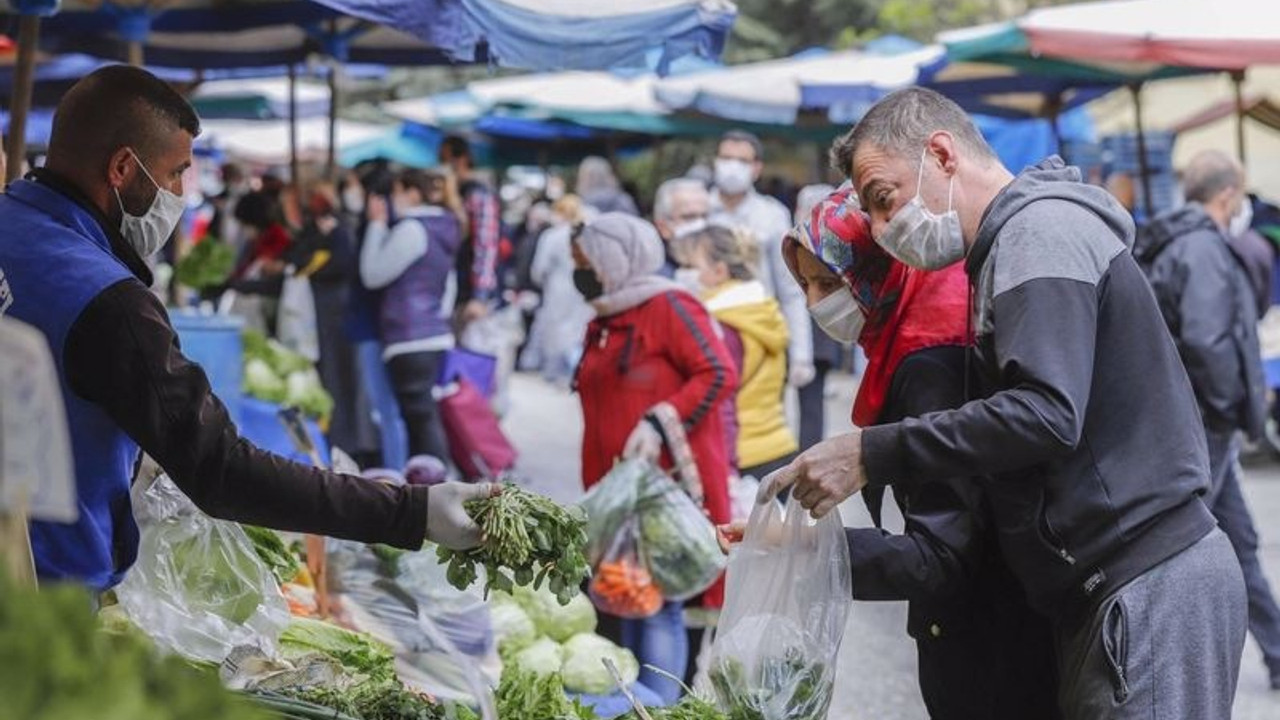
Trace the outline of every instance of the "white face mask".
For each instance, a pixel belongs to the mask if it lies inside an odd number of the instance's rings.
[[[679,285],[695,296],[700,296],[704,289],[700,279],[700,271],[695,268],[680,268],[675,271],[673,279],[675,283]]]
[[[708,224],[705,218],[699,218],[675,224],[671,230],[673,239],[678,239],[702,230],[706,228]]]
[[[1243,201],[1240,210],[1230,219],[1228,231],[1230,237],[1238,237],[1242,235],[1250,229],[1253,218],[1253,210],[1250,198],[1246,196]]]
[[[954,185],[954,174],[951,178],[948,193],[948,210],[941,215],[935,214],[925,206],[921,196],[921,184],[927,148],[922,153],[915,197],[899,210],[876,239],[877,243],[889,254],[905,264],[924,270],[936,270],[944,268],[962,259],[965,254],[964,240],[958,214],[952,206],[952,193]]]
[[[158,190],[149,208],[143,216],[133,216],[125,209],[118,188],[115,193],[122,212],[121,233],[142,259],[146,259],[161,249],[171,236],[181,219],[185,208],[185,203],[181,197],[159,186],[135,152],[130,150],[131,154],[141,170]]]
[[[742,160],[721,158],[715,160],[714,170],[715,182],[718,188],[723,192],[730,195],[740,195],[747,192],[752,186],[753,180],[753,171],[752,164]]]
[[[823,331],[833,339],[846,344],[854,344],[859,338],[865,323],[865,317],[850,292],[843,288],[834,292],[808,308],[810,315]]]
[[[343,204],[346,210],[351,213],[358,214],[362,212],[364,208],[364,194],[362,188],[355,186],[350,186],[343,190],[342,197]]]

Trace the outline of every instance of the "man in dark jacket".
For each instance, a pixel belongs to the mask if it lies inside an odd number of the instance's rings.
[[[962,109],[935,92],[912,87],[881,99],[852,131],[853,176],[878,243],[901,261],[930,270],[964,259],[973,289],[976,367],[991,395],[953,410],[868,428],[821,443],[769,480],[762,496],[793,484],[795,497],[819,516],[868,484],[902,486],[948,477],[991,477],[987,490],[1005,558],[1024,586],[1031,604],[1052,618],[1061,673],[1059,699],[1068,720],[1230,717],[1245,634],[1245,588],[1229,543],[1200,497],[1208,489],[1208,459],[1194,394],[1143,274],[1128,251],[1133,235],[1133,220],[1104,190],[1081,184],[1079,172],[1053,157],[1015,177],[1004,168]]]
[[[1134,253],[1150,281],[1160,307],[1191,380],[1204,422],[1210,456],[1211,484],[1205,500],[1234,547],[1244,573],[1249,601],[1249,628],[1261,647],[1273,686],[1280,690],[1280,612],[1257,557],[1258,538],[1241,489],[1238,466],[1240,432],[1257,441],[1262,435],[1265,416],[1265,386],[1257,332],[1258,307],[1245,259],[1237,255],[1225,232],[1243,202],[1243,171],[1233,159],[1217,150],[1196,154],[1184,172],[1184,193],[1189,204],[1155,219],[1145,231]]]
[[[154,458],[198,507],[217,518],[417,549],[426,537],[456,548],[479,543],[479,530],[466,516],[463,501],[497,491],[489,486],[392,487],[296,464],[259,449],[240,437],[224,405],[212,393],[205,371],[183,356],[165,309],[147,289],[153,280],[142,259],[164,244],[182,217],[183,173],[190,167],[192,145],[200,121],[187,101],[161,80],[138,68],[111,65],[84,77],[62,98],[55,116],[46,167],[9,186],[0,203],[0,272],[11,285],[11,300],[0,312],[38,328],[45,336],[57,361],[74,457],[79,515],[74,523],[31,522],[30,533],[38,575],[45,580],[76,580],[100,591],[118,583],[137,558],[140,534],[130,507],[130,481],[141,450]]]

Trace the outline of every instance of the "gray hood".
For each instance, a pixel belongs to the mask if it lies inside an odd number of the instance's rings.
[[[987,209],[980,224],[977,238],[966,262],[966,270],[972,279],[984,263],[998,234],[1009,220],[1031,203],[1046,199],[1065,200],[1083,206],[1098,216],[1128,248],[1134,247],[1135,227],[1132,216],[1103,188],[1083,183],[1079,168],[1067,166],[1061,158],[1055,155],[1027,168],[999,193]]]
[[[1146,226],[1134,250],[1134,254],[1140,262],[1147,264],[1153,263],[1157,256],[1166,249],[1173,240],[1197,232],[1204,232],[1221,235],[1221,230],[1198,203],[1189,203],[1183,207],[1161,215]]]

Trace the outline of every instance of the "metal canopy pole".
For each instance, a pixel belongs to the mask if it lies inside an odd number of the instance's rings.
[[[21,15],[19,21],[18,50],[17,65],[11,100],[10,114],[9,141],[6,154],[5,183],[18,179],[22,172],[26,151],[26,128],[33,87],[35,58],[39,33],[40,19],[39,15]]]
[[[290,63],[288,67],[288,97],[289,119],[289,130],[288,134],[289,142],[290,181],[295,184],[299,182],[299,165],[297,127],[297,71],[294,64]]]
[[[1243,84],[1245,77],[1245,70],[1238,70],[1231,73],[1233,85],[1236,111],[1236,140],[1238,159],[1243,167],[1246,154],[1245,145],[1245,127],[1246,111],[1243,94]]]
[[[1129,86],[1134,102],[1139,171],[1141,184],[1143,191],[1144,208],[1148,221],[1154,216],[1153,207],[1153,201],[1151,193],[1150,173],[1148,165],[1146,142],[1142,114],[1142,105],[1140,95],[1142,82],[1130,84]]]

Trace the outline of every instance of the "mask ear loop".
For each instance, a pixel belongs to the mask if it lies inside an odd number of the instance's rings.
[[[922,149],[921,157],[918,168],[917,185],[916,199],[922,199],[921,195],[922,191],[923,166],[927,155],[927,146]]]

